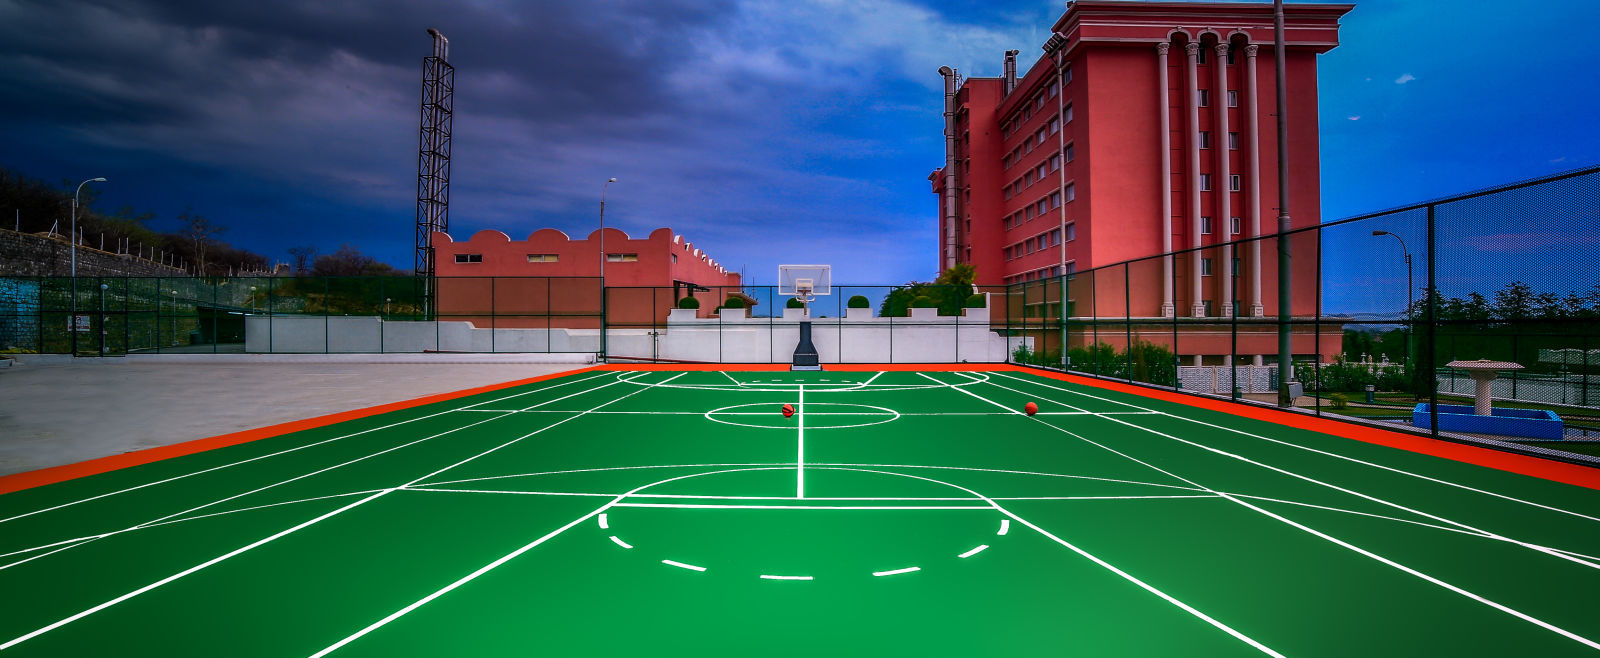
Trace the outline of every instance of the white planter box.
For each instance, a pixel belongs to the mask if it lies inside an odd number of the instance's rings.
[[[672,308],[667,319],[669,323],[693,320],[697,318],[698,309],[676,308]]]
[[[782,318],[788,320],[800,320],[809,319],[808,309],[802,308],[791,308],[785,307]]]
[[[932,320],[938,317],[938,308],[909,308],[910,317],[915,320]]]
[[[724,320],[742,320],[748,318],[749,309],[747,307],[743,308],[724,308],[719,311],[718,315]]]
[[[847,308],[845,319],[850,320],[869,320],[873,318],[873,309],[869,308]]]

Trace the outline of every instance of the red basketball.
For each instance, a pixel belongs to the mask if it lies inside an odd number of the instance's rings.
[[[785,404],[782,408],[782,412],[785,417],[791,417],[794,413],[794,407],[790,404]]]
[[[1032,402],[1027,402],[1024,407],[1024,411],[1028,416],[1032,416],[1036,414],[1038,410],[1036,403]]]

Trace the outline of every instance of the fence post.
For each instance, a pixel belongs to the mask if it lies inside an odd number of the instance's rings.
[[[1123,283],[1124,295],[1126,370],[1126,378],[1130,383],[1135,381],[1133,363],[1133,342],[1131,328],[1131,296],[1130,287],[1131,265],[1128,261],[1124,263]]]
[[[1436,277],[1436,205],[1428,204],[1426,212],[1426,232],[1428,248],[1427,273],[1427,316],[1426,351],[1427,365],[1425,370],[1429,384],[1429,396],[1430,434],[1437,439],[1439,433],[1438,424],[1438,388],[1436,363],[1437,307],[1438,295]]]

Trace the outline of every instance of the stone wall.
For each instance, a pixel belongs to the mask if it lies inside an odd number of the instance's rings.
[[[0,276],[71,276],[71,246],[66,240],[0,229]],[[130,255],[120,255],[81,245],[77,248],[77,272],[80,277],[109,276],[186,276],[185,272],[179,268],[166,266]]]

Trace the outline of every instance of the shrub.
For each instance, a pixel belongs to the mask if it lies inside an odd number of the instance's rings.
[[[677,302],[677,308],[684,309],[698,309],[700,305],[699,299],[692,297],[684,297]]]
[[[910,304],[910,308],[932,308],[936,307],[937,303],[932,297],[924,295],[913,298]]]
[[[786,303],[786,308],[804,308],[804,303],[797,298],[789,298]]]
[[[986,301],[984,295],[980,294],[973,294],[965,299],[965,308],[981,308],[985,306]]]
[[[732,308],[736,309],[741,308],[745,308],[746,305],[744,299],[737,297],[730,297],[725,300],[722,307],[725,308]]]
[[[1330,405],[1333,409],[1342,410],[1347,408],[1348,404],[1348,396],[1343,393],[1332,393],[1329,397]]]
[[[847,308],[870,308],[870,302],[864,295],[853,295],[847,301]]]

